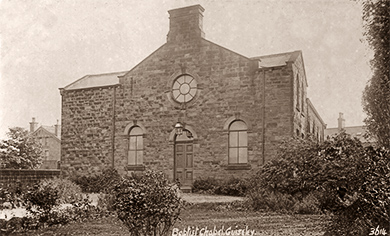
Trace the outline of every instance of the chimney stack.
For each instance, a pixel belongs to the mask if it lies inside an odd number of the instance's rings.
[[[35,117],[33,117],[32,120],[32,122],[30,122],[30,132],[34,132],[36,129],[38,124],[35,120]]]
[[[343,113],[340,112],[339,114],[338,123],[338,130],[340,131],[345,128],[345,119],[343,117]]]
[[[55,126],[55,136],[59,137],[57,136],[59,136],[59,132],[60,124],[59,126],[59,121],[57,118],[57,122]]]
[[[204,8],[200,5],[195,5],[187,7],[175,9],[168,11],[170,15],[170,27],[167,39],[168,42],[177,41],[186,41],[194,39],[204,38],[203,25],[203,16]]]

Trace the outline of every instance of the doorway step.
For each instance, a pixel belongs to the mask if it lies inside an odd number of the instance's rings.
[[[192,193],[192,189],[191,186],[181,186],[180,189],[183,193]]]

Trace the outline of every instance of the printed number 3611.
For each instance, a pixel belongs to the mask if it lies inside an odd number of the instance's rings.
[[[385,228],[381,228],[381,230],[378,225],[376,228],[371,228],[370,234],[368,235],[387,235],[386,229]]]

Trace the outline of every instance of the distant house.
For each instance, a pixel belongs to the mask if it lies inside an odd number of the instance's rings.
[[[30,122],[30,131],[29,136],[39,141],[42,146],[43,153],[44,159],[43,157],[43,162],[40,169],[55,169],[59,168],[60,155],[61,151],[61,139],[60,141],[61,133],[61,127],[58,123],[58,120],[56,125],[52,126],[42,126],[38,127],[38,123],[35,120],[35,118],[32,118],[32,122]]]
[[[325,137],[330,137],[342,131],[343,129],[346,133],[351,135],[351,137],[354,137],[360,140],[363,144],[367,144],[368,145],[372,144],[376,141],[375,140],[371,138],[367,138],[365,134],[366,134],[366,127],[364,126],[352,126],[346,127],[345,124],[344,114],[340,112],[339,114],[338,123],[338,127],[334,128],[329,128],[325,129]]]

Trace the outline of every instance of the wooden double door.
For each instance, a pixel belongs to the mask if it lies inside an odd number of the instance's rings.
[[[179,181],[181,186],[184,187],[191,187],[193,182],[193,143],[192,141],[187,141],[183,142],[178,140],[175,144],[175,160],[174,171],[175,179]]]

